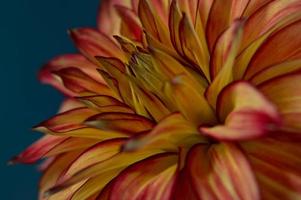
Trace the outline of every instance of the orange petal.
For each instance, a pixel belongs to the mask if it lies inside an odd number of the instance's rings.
[[[223,90],[219,97],[217,110],[221,121],[225,121],[225,125],[219,125],[209,128],[201,128],[201,130],[204,134],[215,138],[221,140],[246,140],[263,136],[270,132],[275,130],[280,124],[280,118],[275,106],[270,103],[267,99],[254,88],[249,84],[245,82],[237,82],[230,85]]]
[[[119,60],[115,58],[96,57],[98,61],[101,65],[103,68],[103,70],[99,72],[101,73],[108,84],[122,99],[126,104],[131,106],[133,108],[132,91],[130,85],[129,80],[126,74],[125,75],[126,71],[124,64]]]
[[[198,132],[196,127],[188,121],[183,118],[179,113],[173,113],[160,121],[157,126],[154,127],[150,132],[143,134],[137,136],[128,141],[123,147],[123,150],[127,152],[135,151],[139,152],[142,149],[162,149],[172,151],[177,151],[180,146],[190,146],[196,143],[201,142],[207,142],[206,139],[201,136]]]
[[[78,108],[61,113],[58,114],[48,120],[45,121],[41,123],[35,127],[37,129],[43,127],[45,127],[50,130],[56,132],[65,132],[79,128],[84,127],[85,126],[81,123],[83,122],[90,117],[97,114],[98,113],[97,111],[86,108],[80,107],[82,108]]]
[[[26,149],[21,153],[13,158],[9,161],[9,164],[22,163],[26,163],[28,164],[33,163],[39,160],[43,157],[50,151],[54,148],[62,143],[67,140],[68,140],[68,137],[62,137],[46,135],[47,136],[45,136],[41,138]]]
[[[132,10],[128,8],[121,6],[115,6],[116,9],[121,18],[120,33],[122,35],[130,39],[135,41],[142,42],[143,37],[142,34],[143,34],[142,29],[140,22],[138,18]]]
[[[290,73],[299,71],[301,67],[301,59],[297,59],[299,60],[294,60],[280,63],[280,64],[273,65],[262,70],[252,76],[249,80],[251,82],[256,85],[258,85],[264,82],[269,80],[286,74],[290,74]]]
[[[192,182],[192,186],[200,199],[218,199],[216,200],[231,199],[258,200],[260,199],[260,197],[256,181],[251,168],[245,156],[238,147],[233,144],[227,143],[222,143],[218,144],[212,145],[210,147],[203,145],[198,145],[191,149],[188,155],[187,164],[187,169],[190,175]]]
[[[204,88],[200,87],[197,87],[197,85],[193,85],[190,79],[186,76],[182,75],[178,75],[172,79],[172,81],[166,83],[164,90],[165,93],[172,103],[173,100],[177,110],[181,112],[188,120],[192,121],[195,125],[206,124],[214,124],[215,118],[214,112],[208,103],[204,96]]]
[[[167,45],[167,47],[171,45],[170,41],[168,28],[166,26],[157,14],[155,9],[152,3],[148,0],[141,0],[139,1],[138,14],[140,19],[144,29],[145,29],[147,33],[151,35],[155,38],[162,43]]]
[[[77,158],[68,166],[68,168],[62,176],[59,182],[63,182],[67,179],[71,177],[75,174],[89,167],[106,160],[109,159],[115,155],[120,152],[121,145],[125,142],[125,139],[111,139],[113,140],[109,140],[101,142],[100,142],[87,149]]]
[[[301,46],[301,39],[298,37],[301,33],[301,21],[292,24],[282,29],[271,36],[267,39],[257,51],[250,63],[245,74],[245,78],[247,79],[259,71],[264,69],[267,67],[283,62],[290,61],[301,58],[300,48]],[[285,39],[283,38],[295,38],[293,39]],[[277,49],[277,51],[274,50]]]
[[[301,19],[301,12],[298,12],[298,8],[300,11],[300,7],[292,5],[292,2],[298,3],[296,0],[289,1],[283,0],[279,0],[275,1],[272,1],[264,6],[256,12],[247,20],[246,25],[244,31],[242,43],[239,56],[236,59],[235,65],[234,76],[235,80],[243,79],[244,75],[248,79],[256,73],[262,70],[266,67],[271,67],[266,65],[264,68],[256,70],[256,68],[253,68],[257,71],[247,75],[246,74],[246,70],[248,70],[248,66],[256,53],[260,48],[264,47],[267,40],[273,34],[275,35],[277,31],[286,29],[286,25],[287,26]],[[254,31],[254,27],[257,27],[257,23],[264,21],[267,19],[270,25],[266,24],[267,29],[259,29]],[[271,65],[279,64],[280,63],[275,63]],[[256,33],[255,36],[251,34]]]
[[[78,163],[76,169],[72,171],[68,170],[65,176],[61,179],[60,184],[58,184],[47,192],[52,193],[56,193],[75,184],[87,179],[87,178],[91,178],[108,173],[114,172],[115,170],[119,171],[123,169],[127,166],[131,165],[139,161],[156,154],[161,153],[160,151],[156,151],[152,150],[152,151],[127,152],[118,153],[108,159],[92,164],[89,162],[92,165],[87,165],[82,162],[77,161]],[[104,157],[99,158],[97,155],[97,158],[92,160],[100,160]],[[79,172],[78,169],[82,169]]]
[[[95,127],[102,130],[115,130],[124,133],[130,133],[128,134],[141,132],[149,130],[154,126],[153,122],[146,118],[138,115],[136,114],[107,112],[109,113],[103,113],[99,114],[87,119],[85,123],[89,125],[90,126]]]
[[[99,107],[114,106],[125,106],[125,104],[124,104],[118,100],[110,96],[100,95],[97,95],[93,96],[89,96],[79,97],[77,98],[78,100],[91,105],[92,103],[95,107]]]
[[[63,136],[70,136],[84,138],[93,138],[103,140],[121,137],[128,137],[121,132],[117,131],[105,130],[101,130],[96,128],[92,128],[83,123],[86,120],[90,117],[99,113],[98,111],[87,108],[76,108],[78,109],[71,110],[57,115],[48,120],[41,123],[33,128],[35,130],[49,134]]]
[[[198,8],[198,13],[200,16],[203,28],[204,30],[206,27],[210,11],[214,0],[199,0],[198,3],[199,1]]]
[[[75,151],[85,149],[99,142],[99,140],[87,138],[68,137],[67,139],[57,145],[44,155],[47,157],[52,156],[54,156],[67,152]]]
[[[273,0],[251,0],[253,1],[249,1],[249,3],[245,10],[243,14],[243,16],[249,16],[253,14],[253,13],[258,11],[265,6],[268,5],[269,2],[273,2]]]
[[[179,36],[179,27],[182,16],[182,14],[177,2],[177,1],[173,0],[171,5],[170,7],[169,20],[169,24],[170,36],[172,43],[174,47],[179,53],[183,55],[183,51],[181,47],[181,42]]]
[[[292,200],[301,198],[301,159],[300,142],[288,142],[271,138],[261,140],[243,143],[241,145],[243,149],[248,155],[251,164],[253,168],[258,181],[259,186],[261,189],[262,199],[285,199]]]
[[[256,1],[252,0],[250,3],[244,15],[250,18],[246,21],[246,25],[244,31],[242,48],[244,48],[261,35],[278,25],[282,20],[291,18],[299,12],[300,14],[301,7],[301,3],[297,0],[277,0],[268,2],[268,0],[264,0]],[[250,16],[251,11],[252,9],[254,13]],[[259,10],[254,10],[257,8]]]
[[[210,70],[213,81],[209,87],[208,87],[206,92],[206,96],[211,106],[215,109],[217,97],[220,91],[228,84],[233,81],[233,71],[235,58],[237,55],[238,51],[241,41],[242,33],[244,22],[243,20],[235,20],[231,25],[219,38],[214,49],[213,55],[210,61]]]
[[[78,68],[68,67],[70,68],[65,68],[55,72],[53,72],[63,83],[65,87],[75,94],[80,96],[83,95],[96,94],[114,96],[114,95],[113,91],[109,89],[106,85],[93,79],[79,69]]]
[[[46,198],[45,195],[45,191],[57,184],[57,182],[61,175],[69,164],[73,162],[74,158],[75,159],[83,152],[79,151],[75,151],[65,154],[63,154],[55,158],[55,159],[47,168],[44,172],[42,177],[41,178],[39,183],[40,193],[40,199],[44,200],[49,198]]]
[[[123,60],[124,58],[123,54],[120,48],[114,43],[112,39],[102,33],[97,31],[97,30],[89,28],[77,28],[79,29],[74,29],[70,30],[70,35],[80,52],[84,55],[91,61],[97,64],[97,63],[94,57],[97,56],[116,57]]]
[[[84,106],[83,103],[74,98],[68,98],[66,99],[61,103],[58,113],[62,113],[67,111],[70,110],[77,108],[83,107]]]
[[[98,14],[97,22],[98,28],[101,32],[107,34],[105,35],[111,36],[117,34],[119,34],[120,26],[120,17],[117,12],[115,8],[115,6],[124,6],[130,8],[131,6],[131,0],[102,0]]]
[[[186,15],[187,14],[183,14],[183,16],[180,22],[179,27],[179,34],[181,45],[182,51],[183,49],[183,54],[195,64],[197,65],[196,69],[201,71],[201,72],[208,81],[210,81],[209,66],[209,54],[207,50],[207,45],[203,42],[201,42],[191,22]]]
[[[214,45],[221,33],[225,31],[230,24],[236,19],[239,19],[247,5],[249,1],[250,0],[214,0],[212,5],[211,8],[207,24],[206,30],[206,34],[208,42],[208,45],[210,52],[213,50]]]
[[[301,95],[300,90],[301,90],[300,86],[301,74],[300,69],[299,71],[288,74],[274,78],[259,85],[259,90],[263,92],[263,94],[267,96],[277,107],[282,118],[282,129],[285,130],[300,133],[301,128],[300,124],[301,108]]]
[[[123,199],[124,200],[136,200],[140,199],[151,200],[155,200],[170,199],[171,195],[172,195],[173,183],[175,180],[174,176],[176,171],[177,157],[175,154],[169,153],[163,153],[148,158],[137,163],[125,169],[118,177],[114,182],[113,187],[111,193],[110,199],[115,200]]]
[[[87,60],[84,56],[77,54],[67,54],[65,55],[59,56],[53,59],[43,67],[39,73],[39,78],[42,83],[44,83],[49,84],[58,89],[69,96],[74,96],[75,94],[71,91],[64,87],[64,86],[57,78],[53,73],[54,72],[64,68],[73,67],[79,68],[85,73],[97,81],[104,83],[104,81],[102,77],[98,74],[96,70],[97,66]]]
[[[242,37],[241,32],[243,29],[244,24],[244,20],[238,20],[232,23],[231,27],[222,34],[218,39],[218,40],[215,45],[212,53],[212,57],[210,59],[210,70],[211,78],[214,79],[221,70],[223,68],[224,68],[227,63],[225,62],[229,62],[229,57],[231,57],[233,53],[234,49],[236,49],[236,54],[240,44],[240,37]]]
[[[141,106],[145,107],[145,111],[147,111],[155,121],[159,121],[166,116],[170,114],[170,112],[166,105],[154,94],[150,92],[146,92],[146,91],[142,89],[137,87],[136,89],[135,87],[135,91],[140,100],[142,105]]]
[[[108,173],[106,173],[87,180],[84,184],[80,185],[82,186],[76,190],[72,195],[71,199],[74,200],[84,200],[82,199],[91,200],[95,200],[98,195],[99,191],[100,191],[113,179],[117,176],[120,171],[121,170],[115,170]]]
[[[81,102],[83,103],[88,107],[94,109],[96,109],[100,113],[111,112],[115,112],[130,113],[134,114],[134,111],[129,107],[125,104],[112,97],[103,95],[98,95],[94,96],[88,96],[76,98]]]

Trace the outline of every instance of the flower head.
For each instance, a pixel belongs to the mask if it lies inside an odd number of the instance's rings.
[[[64,93],[67,97],[57,115],[35,127],[35,129],[47,134],[11,161],[29,163],[46,158],[41,167],[43,174],[40,184],[40,199],[105,200],[133,200],[144,199],[151,200],[188,199],[214,200],[301,199],[301,83],[301,0],[295,0],[104,0],[100,9],[98,29],[84,28],[72,29],[69,33],[80,53],[59,56],[48,63],[40,72],[41,81],[52,85]]]

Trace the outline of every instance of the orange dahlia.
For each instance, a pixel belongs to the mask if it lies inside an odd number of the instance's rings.
[[[48,63],[40,72],[41,81],[52,85],[64,93],[67,97],[57,115],[33,128],[46,134],[10,162],[33,163],[43,158],[43,163],[40,168],[43,173],[40,183],[39,200],[216,200],[301,199],[301,6],[301,0],[103,0],[100,9],[97,28],[81,28],[69,30],[70,35],[80,53],[59,56]]]

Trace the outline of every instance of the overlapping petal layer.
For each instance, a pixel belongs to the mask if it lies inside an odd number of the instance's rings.
[[[70,29],[69,34],[81,54],[68,54],[57,57],[44,66],[39,75],[40,80],[55,87],[68,96],[57,115],[33,128],[47,134],[10,161],[12,162],[32,163],[42,159],[46,159],[40,168],[43,172],[40,184],[40,200],[136,200],[141,199],[214,200],[301,199],[300,123],[301,101],[301,60],[300,41],[301,0],[103,0],[100,9],[97,29],[91,28]]]

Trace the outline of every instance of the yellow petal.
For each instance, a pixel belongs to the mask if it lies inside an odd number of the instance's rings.
[[[301,129],[300,122],[301,106],[300,105],[301,100],[300,85],[301,75],[300,71],[295,72],[274,78],[259,85],[259,90],[263,92],[263,94],[267,96],[277,107],[282,118],[282,129],[299,133]]]
[[[211,59],[211,63],[210,68],[213,80],[213,81],[209,87],[206,92],[206,96],[211,106],[214,108],[216,107],[216,103],[217,97],[220,91],[228,84],[233,81],[233,70],[235,58],[237,55],[241,40],[244,21],[237,20],[222,34],[218,40],[213,53],[213,57]]]
[[[194,87],[194,85],[190,84],[190,81],[187,76],[180,75],[173,78],[171,82],[166,83],[164,90],[166,95],[170,100],[170,101],[174,101],[175,106],[177,110],[181,112],[188,120],[192,121],[195,125],[206,124],[212,124],[216,121],[214,112],[208,103],[204,96],[204,88],[199,89],[198,87]]]
[[[188,156],[187,165],[192,181],[192,186],[195,190],[199,199],[217,199],[221,200],[225,199],[240,200],[238,199],[251,200],[259,200],[260,196],[256,181],[252,171],[252,169],[245,156],[239,148],[233,144],[225,143],[220,143],[210,147],[203,145],[198,145],[191,149]]]
[[[157,200],[168,199],[172,196],[173,192],[173,182],[175,181],[175,177],[177,160],[177,155],[172,153],[163,153],[151,157],[141,161],[131,166],[123,171],[114,182],[113,187],[111,193],[111,198],[114,199],[133,200],[137,200],[142,198],[146,200]]]
[[[224,125],[218,125],[213,127],[207,128],[201,128],[201,131],[205,134],[220,140],[245,140],[252,139],[264,136],[272,131],[276,130],[277,127],[280,126],[280,118],[275,106],[270,103],[267,99],[254,88],[246,82],[238,82],[228,86],[222,92],[219,97],[217,109],[220,119],[223,123],[224,120]]]

